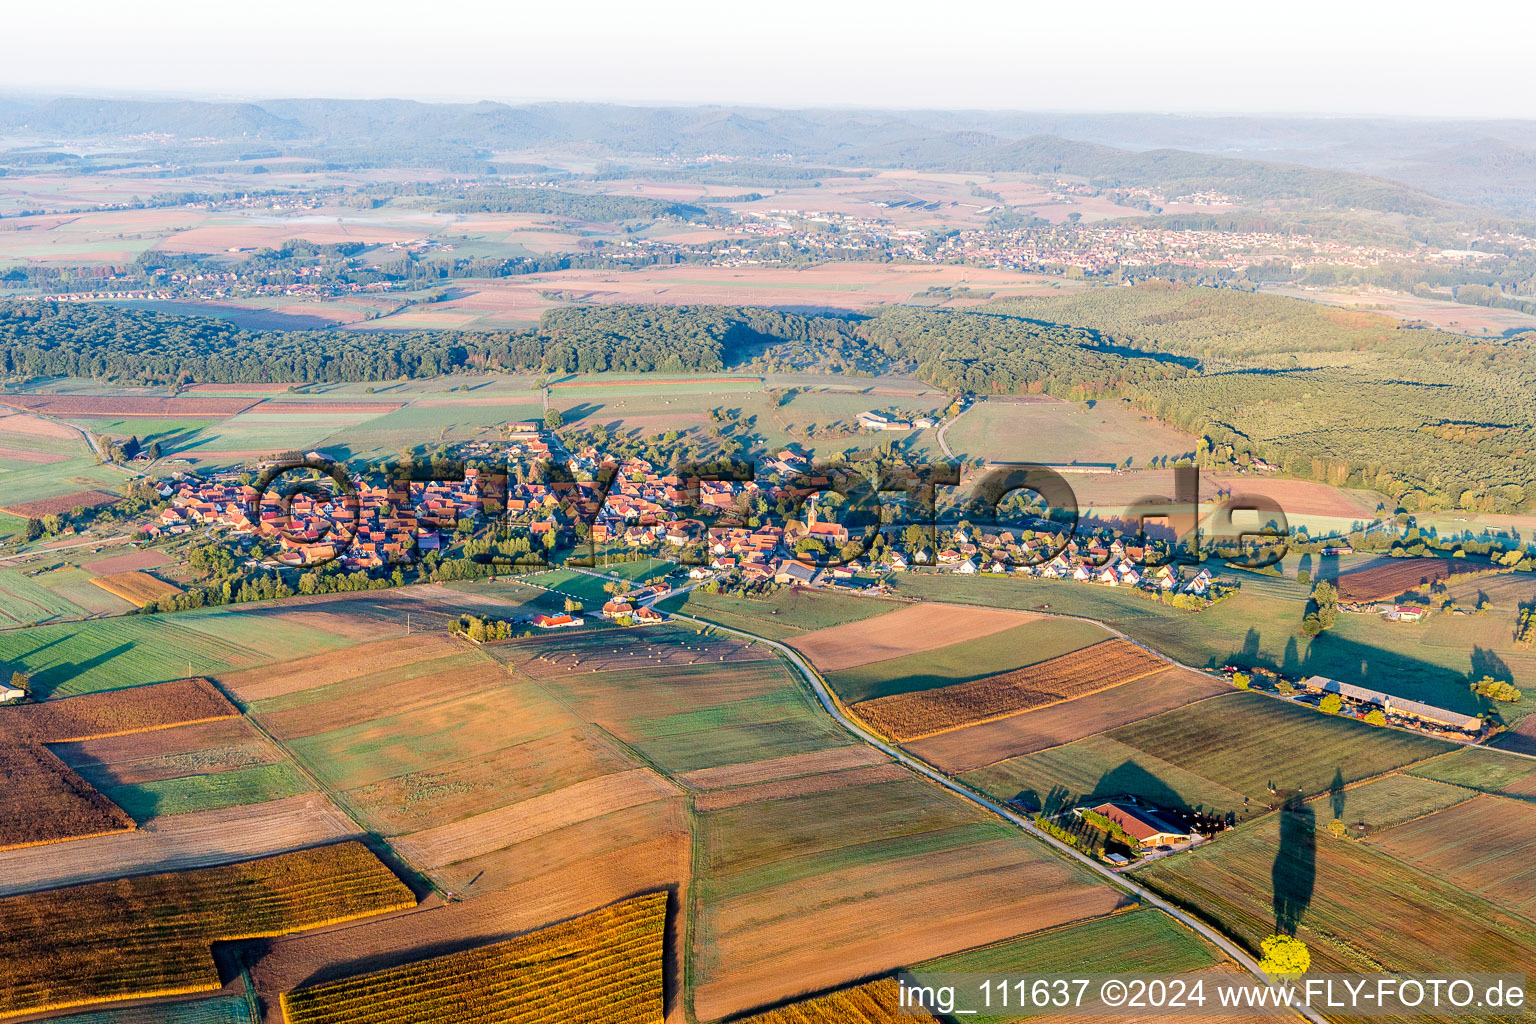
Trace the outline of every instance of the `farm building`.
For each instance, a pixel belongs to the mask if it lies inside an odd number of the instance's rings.
[[[23,699],[26,695],[25,691],[8,685],[0,685],[0,704],[8,703],[12,701]]]
[[[582,625],[583,620],[579,617],[575,617],[569,614],[551,615],[540,614],[533,617],[531,621],[533,625],[545,629],[570,627]]]
[[[1333,693],[1358,703],[1379,706],[1389,713],[1471,733],[1480,732],[1484,723],[1480,718],[1393,696],[1383,692],[1342,682],[1321,676],[1311,676],[1302,683],[1310,692]]]
[[[1167,822],[1154,813],[1143,808],[1109,802],[1089,809],[1094,813],[1105,816],[1144,846],[1188,842],[1192,838],[1190,834]]]

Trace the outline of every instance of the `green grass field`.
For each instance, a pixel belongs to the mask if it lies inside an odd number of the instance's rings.
[[[888,602],[806,590],[782,589],[764,598],[749,599],[709,594],[694,589],[685,595],[662,602],[661,608],[775,639],[783,639],[803,633],[865,619],[894,610],[897,606]]]
[[[1395,774],[1315,800],[1312,807],[1319,821],[1327,821],[1337,818],[1351,827],[1364,823],[1367,830],[1376,831],[1424,816],[1472,798],[1476,795],[1473,791],[1410,775]]]
[[[31,578],[18,569],[0,570],[0,622],[21,624],[44,623],[52,619],[78,618],[87,614],[86,610],[44,584],[50,582],[55,572]]]
[[[160,781],[107,787],[103,793],[141,824],[150,818],[266,802],[310,791],[313,786],[290,764],[278,763]]]
[[[0,632],[0,663],[6,673],[19,668],[31,674],[35,692],[42,696],[61,697],[183,677],[188,674],[207,675],[313,653],[345,645],[344,639],[314,628],[283,621],[277,616],[243,615],[234,610],[203,609],[180,613],[150,616],[137,615]]]
[[[1098,626],[1080,621],[1043,619],[1023,623],[992,635],[919,653],[832,672],[825,676],[842,699],[851,703],[889,695],[945,686],[982,678],[1048,660],[1110,638],[1109,634]]]
[[[1420,777],[1484,792],[1536,801],[1536,759],[1517,757],[1477,748],[1462,748],[1411,768],[1410,774]]]
[[[948,974],[1033,975],[1132,974],[1186,974],[1209,968],[1220,962],[1218,955],[1192,932],[1159,910],[1148,907],[1021,937],[918,965],[916,971]],[[1018,1015],[998,1016],[976,1015],[965,1018],[983,1024],[1021,1019]]]
[[[124,1007],[54,1018],[64,1024],[255,1024],[255,1014],[245,997],[238,996],[219,996],[211,998],[165,1003],[156,1005]]]
[[[0,458],[0,496],[6,505],[26,503],[88,490],[102,490],[116,495],[127,478],[124,473],[112,467],[97,464],[93,457],[83,455],[60,462],[43,464]]]

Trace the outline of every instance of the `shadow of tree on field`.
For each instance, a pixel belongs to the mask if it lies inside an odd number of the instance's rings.
[[[1315,813],[1298,794],[1286,803],[1279,816],[1279,843],[1272,869],[1273,906],[1276,920],[1275,933],[1294,936],[1301,921],[1313,898],[1316,882],[1316,852]],[[1342,779],[1337,797],[1342,797]]]

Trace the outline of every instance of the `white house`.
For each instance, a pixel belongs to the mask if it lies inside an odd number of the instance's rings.
[[[23,690],[6,685],[0,685],[0,704],[7,703],[25,698],[26,694]]]
[[[954,571],[960,574],[969,575],[978,573],[978,567],[973,559],[967,558],[956,566]]]

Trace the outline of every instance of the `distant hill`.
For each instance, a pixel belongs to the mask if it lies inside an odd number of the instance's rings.
[[[1426,216],[1454,213],[1445,201],[1479,203],[1510,210],[1536,210],[1536,122],[1479,122],[991,112],[799,110],[717,106],[637,107],[589,103],[426,103],[409,100],[286,99],[244,103],[0,97],[0,132],[70,142],[164,134],[177,141],[215,139],[252,146],[282,144],[291,153],[344,163],[375,164],[406,156],[412,162],[454,167],[482,164],[498,152],[569,150],[611,159],[728,154],[739,158],[853,166],[1046,173],[1080,176],[1106,184],[1188,190],[1214,188],[1256,200],[1306,199],[1327,206]]]

